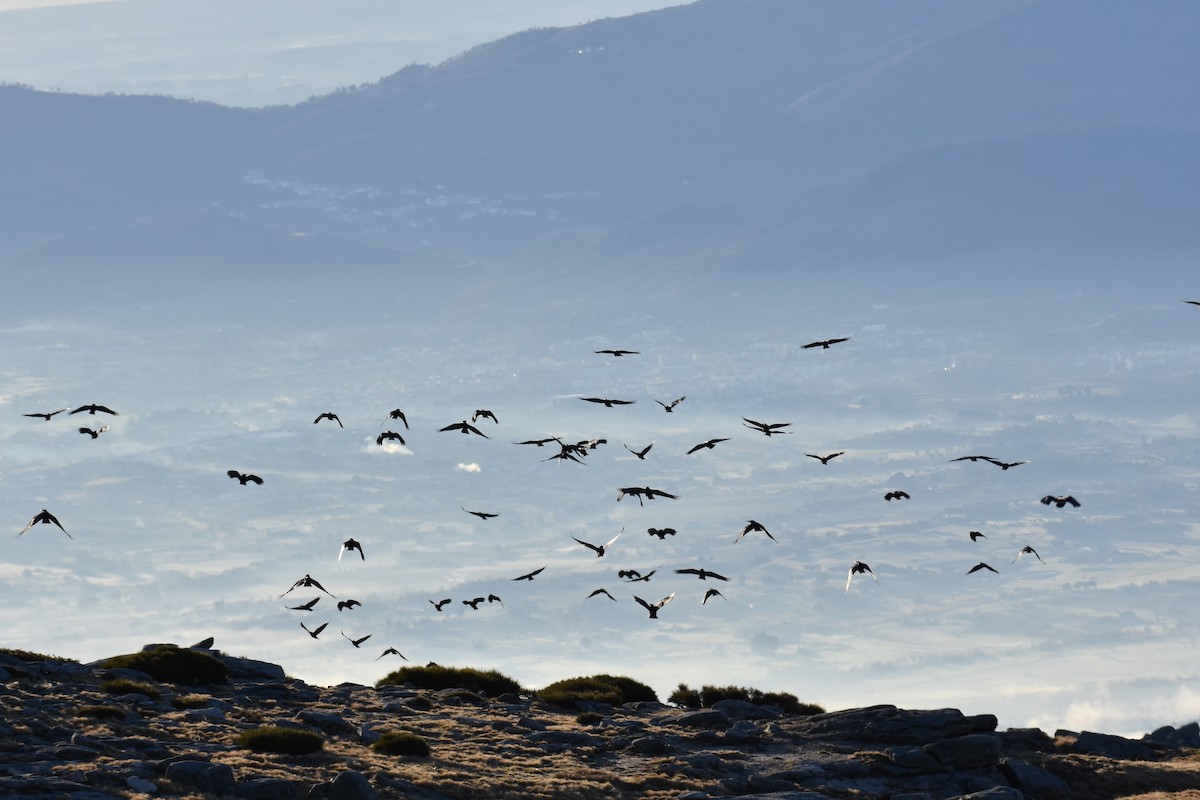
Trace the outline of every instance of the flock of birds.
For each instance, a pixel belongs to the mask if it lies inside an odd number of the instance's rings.
[[[553,435],[513,442],[517,445],[554,448],[555,453],[541,460],[582,463],[608,440],[600,437],[576,441]],[[354,598],[337,598],[310,574],[305,574],[278,597],[282,600],[296,590],[311,589],[319,594],[284,609],[311,615],[325,597],[336,602],[338,612],[352,612],[363,604]],[[500,419],[489,409],[476,409],[469,417],[438,428],[438,432],[490,438],[481,426],[500,426]],[[388,412],[375,441],[379,447],[392,442],[407,444],[399,429],[410,431],[408,416],[401,408]],[[652,486],[620,486],[615,499],[636,498],[640,506],[658,499],[677,499],[678,495]],[[60,414],[119,415],[114,409],[90,403],[76,408],[28,413],[23,416],[49,422]],[[742,416],[742,426],[768,437],[791,434],[792,422],[766,422]],[[601,544],[574,536],[570,537],[598,559],[607,556],[625,533],[624,527]],[[632,600],[654,620],[677,596],[677,590],[655,600],[632,594]],[[52,526],[73,539],[56,515],[43,508],[19,531],[18,538],[39,525]],[[704,567],[681,567],[673,570],[677,575],[726,584],[731,578]],[[856,559],[847,570],[844,592],[849,592],[856,576],[869,577],[878,585],[879,580],[869,563]],[[504,606],[499,595],[491,592],[460,599],[461,605],[474,611],[494,605]],[[778,541],[763,523],[749,518],[733,540],[735,544],[756,533],[773,542]],[[1007,461],[985,455],[963,455],[951,462],[985,462],[1007,471],[1028,462]],[[649,583],[658,570],[619,569],[616,576],[625,584]],[[351,537],[342,541],[337,561],[347,556],[365,562],[367,558],[362,543]],[[242,486],[264,486],[263,477],[231,468],[225,474]],[[579,400],[609,408],[631,405],[637,401],[610,397],[580,396]],[[689,456],[712,450],[732,437],[713,437],[697,443],[685,452]],[[1073,496],[1045,495],[1040,503],[1060,508],[1081,506]],[[845,450],[803,454],[824,466],[847,454]],[[802,348],[827,350],[849,340],[848,336],[811,342]],[[344,429],[342,421],[334,411],[323,411],[312,420],[312,424],[334,424]],[[328,620],[311,627],[302,620],[299,624],[306,635],[317,640],[330,624]],[[654,400],[667,413],[675,414],[687,397],[682,395],[669,401]],[[374,634],[352,635],[342,630],[340,635],[355,648],[361,648]],[[592,352],[621,359],[641,354],[637,350],[605,349]],[[454,602],[452,597],[429,598],[432,613],[441,613]],[[677,534],[676,529],[648,527],[646,534],[661,541]],[[641,447],[622,446],[640,461],[647,460],[654,442]],[[500,515],[497,511],[472,510],[461,505],[462,511],[485,522]],[[546,565],[509,579],[513,582],[530,582],[542,574]],[[909,500],[909,493],[893,488],[882,495],[886,502]],[[725,597],[717,587],[707,585],[699,604]],[[614,603],[619,599],[602,586],[591,591],[586,598],[606,598]],[[966,574],[999,571],[982,560],[967,570]],[[79,432],[95,439],[109,427],[79,427]],[[1033,546],[1024,546],[1011,563],[1028,554],[1045,564]],[[395,646],[384,648],[375,660],[391,655],[408,660]],[[980,531],[969,532],[972,542],[988,538]]]

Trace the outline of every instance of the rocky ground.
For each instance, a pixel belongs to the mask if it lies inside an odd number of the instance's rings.
[[[1089,732],[997,731],[992,715],[966,716],[953,709],[909,710],[880,706],[807,716],[784,715],[780,710],[727,699],[710,709],[688,711],[653,702],[599,708],[596,722],[578,721],[579,714],[511,694],[488,699],[466,691],[351,685],[315,687],[287,677],[279,666],[209,651],[229,667],[228,683],[199,687],[157,682],[144,673],[0,651],[0,798],[99,800],[106,798],[245,798],[252,800],[411,798],[582,798],[702,800],[711,797],[835,800],[978,798],[1052,800],[1137,797],[1141,800],[1200,800],[1200,725],[1161,729],[1140,740]],[[301,756],[255,753],[236,744],[239,733],[267,724],[318,731],[325,741],[319,753]],[[429,757],[379,755],[369,745],[388,731],[412,731],[431,745]],[[101,684],[118,677],[151,684],[159,695],[113,693]]]

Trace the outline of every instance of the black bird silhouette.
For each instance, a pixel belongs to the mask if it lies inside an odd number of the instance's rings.
[[[498,424],[498,420],[492,411],[485,409],[476,409],[473,414],[471,420],[473,422],[477,421],[482,418],[486,418],[491,419],[494,423]]]
[[[780,430],[793,424],[789,422],[781,423],[766,423],[743,417],[744,425],[747,427],[761,432],[768,437],[777,434],[787,434],[792,432]]]
[[[664,497],[670,499],[678,499],[678,496],[664,491],[655,489],[648,487],[623,487],[619,489],[617,499],[618,503],[625,495],[630,495],[638,497],[640,505],[644,506],[643,499],[648,500],[652,500],[656,497]]]
[[[294,583],[292,587],[279,597],[285,596],[293,590],[300,587],[310,587],[315,588],[330,595],[331,597],[335,597],[322,586],[317,580],[306,574],[305,576]]]
[[[999,467],[1004,471],[1006,471],[1010,468],[1028,463],[1027,461],[1005,462],[995,459],[989,458],[985,460]]]
[[[803,345],[803,349],[817,348],[828,349],[831,345],[847,341],[851,337],[843,337],[817,341],[816,341]]]
[[[385,441],[398,441],[402,445],[406,445],[406,442],[402,435],[393,431],[389,430],[381,433],[376,437],[376,441],[377,445],[382,446]]]
[[[664,528],[660,529],[651,527],[647,529],[648,534],[664,541],[666,536],[674,536],[678,532],[673,528]]]
[[[79,433],[90,435],[93,440],[97,438],[102,433],[109,430],[109,426],[105,425],[95,429],[85,427],[81,427],[78,429]]]
[[[593,352],[597,354],[608,354],[618,358],[626,355],[639,354],[639,351],[634,351],[622,349],[600,349]]]
[[[839,456],[844,454],[844,451],[840,451],[824,456],[810,453],[806,453],[807,456],[818,460],[824,465],[828,465],[829,461]]]
[[[617,575],[621,578],[626,579],[626,582],[649,582],[651,578],[657,572],[657,568],[643,575],[639,571],[630,569],[631,570],[619,570]]]
[[[594,551],[597,557],[603,557],[608,549],[623,533],[623,527],[617,535],[602,545],[595,545],[577,538],[578,537],[571,537],[577,542]]]
[[[298,606],[288,607],[289,610],[311,611],[313,608],[321,598],[318,596],[311,600]]]
[[[489,438],[481,431],[473,426],[465,420],[461,421],[463,422],[451,424],[439,429],[439,432],[443,432],[457,430],[464,434],[468,434],[472,433],[485,438]]]
[[[301,620],[300,625],[313,639],[317,639],[322,631],[327,627],[328,623],[327,621],[323,623],[314,629],[308,629]]]
[[[340,631],[341,635],[349,641],[355,648],[359,648],[367,639],[371,638],[372,633],[357,639],[352,638],[344,633]]]
[[[623,445],[628,451],[636,456],[640,460],[644,460],[649,451],[653,446],[653,442],[652,442],[640,450],[634,450],[627,445]]]
[[[1183,300],[1184,303],[1200,306],[1200,301],[1194,300]]]
[[[588,595],[588,599],[599,595],[603,595],[607,597],[611,600],[616,601],[616,598],[611,595],[605,588],[599,588],[594,590]]]
[[[439,612],[443,610],[444,606],[452,601],[452,598],[446,598],[439,601],[429,600],[429,601],[435,608]]]
[[[514,442],[514,444],[521,445],[533,445],[541,447],[548,443],[557,441],[562,442],[555,437],[548,437],[550,438],[534,439],[518,442]]]
[[[340,561],[342,557],[346,552],[354,550],[358,552],[360,556],[360,559],[365,561],[365,556],[361,544],[356,540],[352,538],[347,538],[342,544],[338,559]]]
[[[728,578],[717,573],[701,568],[682,568],[674,570],[676,574],[690,574],[695,575],[701,580],[705,580],[710,577],[722,581],[728,581]]]
[[[486,601],[486,598],[481,596],[482,597],[477,597],[470,600],[463,600],[462,603],[469,606],[474,610],[478,610],[478,606],[482,603]]]
[[[388,647],[375,660],[379,660],[385,656],[390,655],[395,655],[399,656],[403,660],[407,661],[409,660],[394,647]]]
[[[487,601],[489,604],[494,603],[499,603],[503,608],[503,603],[501,599],[498,595],[492,594],[487,595]]]
[[[976,462],[982,460],[991,462],[995,461],[992,457],[984,455],[969,455],[955,458],[950,460],[950,463],[965,461],[969,461]]]
[[[1011,563],[1015,563],[1022,555],[1031,554],[1035,556],[1041,563],[1045,563],[1035,549],[1031,546],[1023,546]]]
[[[263,479],[257,475],[248,473],[243,473],[235,469],[229,469],[226,474],[229,478],[238,480],[241,486],[249,483],[253,483],[259,485],[263,485]]]
[[[736,544],[743,537],[749,533],[754,532],[761,532],[765,534],[773,541],[777,541],[763,525],[751,518],[745,526],[735,541]]]
[[[582,401],[605,405],[603,406],[611,408],[617,405],[635,404],[635,401],[594,397],[582,397]]]
[[[466,513],[476,516],[481,519],[485,520],[499,516],[499,513],[494,513],[468,510],[460,506]]]
[[[681,396],[668,403],[664,403],[661,401],[655,400],[668,413],[672,413],[677,405],[686,399],[686,396]]]
[[[393,420],[398,419],[403,423],[406,430],[410,430],[405,413],[401,409],[397,408],[389,412],[387,418],[383,424],[387,424],[387,420]]]
[[[26,525],[17,535],[17,539],[36,524],[52,524],[59,528],[69,538],[73,538],[60,523],[56,516],[46,509],[42,509],[41,511],[34,515]]]
[[[878,584],[878,580],[869,566],[865,562],[855,561],[849,569],[848,574],[847,581],[845,585],[844,592],[848,592],[854,575],[859,574],[869,574],[874,581]]]
[[[546,567],[544,566],[512,579],[514,581],[533,581],[535,577],[543,571]]]
[[[337,414],[328,411],[320,414],[314,419],[313,424],[319,423],[322,419],[326,419],[334,421],[342,428],[345,428]]]
[[[24,414],[25,417],[40,418],[49,421],[54,416],[67,410],[64,408],[51,412],[37,412]]]
[[[884,496],[884,499],[889,502],[893,500],[906,499],[910,499],[910,495],[906,492],[901,490],[888,491]]]
[[[361,606],[361,602],[354,599],[346,599],[348,600],[339,601],[337,605],[339,611],[347,610],[352,610],[356,607]]]
[[[981,538],[986,539],[986,535],[979,531],[969,531],[969,535],[972,541],[977,541]]]
[[[1055,504],[1057,508],[1062,508],[1069,504],[1073,507],[1080,507],[1081,504],[1072,496],[1053,496],[1047,495],[1041,499],[1041,503],[1045,505]]]
[[[87,405],[83,405],[71,411],[70,414],[74,414],[86,411],[88,413],[93,415],[99,412],[116,416],[119,413],[103,405],[89,404]]]
[[[674,592],[663,598],[655,604],[651,604],[637,596],[634,596],[635,601],[637,602],[649,612],[649,618],[653,619],[657,619],[658,610],[660,610],[676,596]]]
[[[981,570],[987,570],[995,573],[999,572],[985,562],[980,562],[969,569],[966,574],[968,575]]]
[[[713,449],[719,443],[730,440],[727,436],[726,438],[714,438],[698,444],[687,451],[687,454],[692,454],[702,449]]]
[[[706,591],[702,601],[702,605],[707,603],[708,599],[715,597],[722,597],[724,600],[724,596],[717,588],[710,588]]]

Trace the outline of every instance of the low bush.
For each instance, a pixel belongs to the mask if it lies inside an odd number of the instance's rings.
[[[228,682],[228,671],[224,663],[217,658],[201,651],[169,645],[159,645],[140,652],[112,657],[103,662],[102,666],[108,668],[127,668],[143,672],[162,682],[185,684],[222,684]]]
[[[25,650],[17,648],[0,648],[0,655],[5,655],[27,663],[49,661],[67,663],[78,663],[74,660]]]
[[[459,688],[490,696],[495,696],[506,693],[520,694],[523,690],[516,681],[494,670],[483,671],[471,668],[444,667],[435,664],[424,666],[406,666],[396,670],[376,682],[377,687],[387,685],[410,685],[415,687],[435,690]]]
[[[566,708],[573,708],[581,702],[598,702],[613,705],[621,705],[628,702],[657,701],[657,696],[652,688],[628,677],[599,674],[593,676],[569,678],[548,685],[536,693],[537,699],[549,704]]]
[[[179,710],[183,710],[196,709],[208,707],[211,702],[211,698],[209,696],[197,694],[188,694],[173,698],[171,702],[172,706]]]
[[[158,688],[148,683],[122,678],[116,678],[104,681],[100,685],[100,689],[106,693],[115,695],[132,694],[140,694],[152,699],[157,699],[161,696]]]
[[[87,717],[99,720],[123,720],[126,716],[126,710],[114,706],[100,705],[87,705],[79,707],[76,711],[76,716]]]
[[[587,711],[580,714],[575,717],[575,722],[581,725],[586,725],[591,726],[600,724],[604,719],[604,715],[593,711]]]
[[[297,755],[316,753],[322,749],[324,741],[320,735],[312,731],[294,728],[274,726],[263,726],[242,732],[235,741],[238,746],[257,752]]]
[[[423,738],[413,733],[400,731],[391,731],[385,733],[370,746],[374,752],[384,755],[427,757],[430,753],[430,746]]]
[[[824,713],[825,709],[818,705],[810,703],[801,703],[795,695],[785,692],[766,692],[753,688],[733,686],[718,687],[709,685],[703,686],[697,691],[681,683],[668,699],[669,703],[686,708],[707,708],[722,700],[735,699],[765,706],[777,706],[787,714],[803,716]]]

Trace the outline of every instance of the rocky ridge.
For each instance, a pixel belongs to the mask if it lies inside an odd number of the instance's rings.
[[[693,712],[654,702],[593,706],[588,717],[510,693],[489,699],[465,690],[434,691],[404,686],[312,686],[287,676],[280,666],[205,650],[226,664],[230,680],[219,685],[187,686],[158,682],[143,672],[0,651],[0,797],[75,800],[158,798],[276,800],[371,800],[375,798],[665,798],[691,800],[722,797],[792,800],[896,799],[1064,800],[1127,797],[1154,792],[1153,798],[1200,799],[1200,726],[1166,727],[1138,740],[1099,733],[1016,729],[998,731],[994,715],[967,716],[954,709],[908,710],[885,705],[806,716],[786,715],[778,708],[729,699]],[[236,744],[238,734],[266,725],[303,729],[321,734],[324,748],[311,755],[258,754]],[[389,730],[416,733],[432,747],[429,757],[386,756],[369,747]],[[113,694],[101,685],[118,678],[152,685],[154,693]]]

